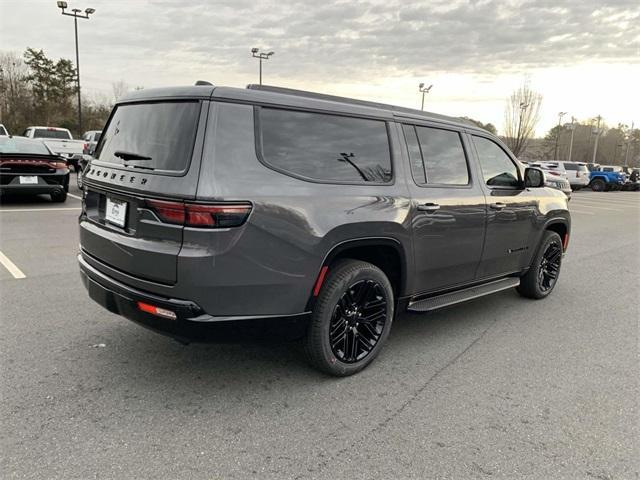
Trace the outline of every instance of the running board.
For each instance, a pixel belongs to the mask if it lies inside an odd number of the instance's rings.
[[[410,301],[407,310],[413,312],[427,312],[470,300],[511,288],[516,287],[520,284],[520,279],[515,276],[506,278],[480,285],[416,301]]]

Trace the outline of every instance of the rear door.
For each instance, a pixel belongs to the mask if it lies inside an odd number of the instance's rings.
[[[407,145],[412,177],[408,182],[411,193],[413,208],[413,232],[417,294],[439,290],[473,281],[482,251],[485,225],[486,209],[484,194],[468,162],[467,146],[462,135],[457,131],[435,126],[404,124],[402,128]]]
[[[535,226],[537,222],[538,202],[535,193],[524,188],[521,171],[516,162],[499,143],[488,137],[474,134],[470,136],[478,161],[483,179],[481,183],[486,193],[488,209],[485,244],[477,275],[479,279],[499,276],[516,272],[524,268],[533,248]]]
[[[160,220],[158,209],[151,207],[156,201],[183,201],[195,198],[208,102],[195,100],[163,101],[123,104],[115,107],[97,149],[95,158],[85,176],[86,188],[83,212],[80,227],[82,251],[88,258],[130,276],[170,285],[176,283],[177,257],[182,245],[183,227]],[[171,216],[171,210],[163,213]]]

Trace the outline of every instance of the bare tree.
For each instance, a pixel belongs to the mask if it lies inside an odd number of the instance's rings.
[[[507,100],[505,111],[505,140],[507,144],[516,157],[520,155],[526,150],[529,139],[533,136],[535,128],[539,120],[542,95],[532,90],[526,81],[519,89],[515,90]]]
[[[111,83],[113,93],[114,101],[116,101],[129,91],[131,88],[127,83],[122,80]]]

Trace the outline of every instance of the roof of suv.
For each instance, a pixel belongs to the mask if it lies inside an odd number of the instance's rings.
[[[264,85],[248,85],[247,88],[219,87],[211,85],[197,85],[191,86],[145,89],[131,92],[120,99],[118,103],[123,103],[171,98],[197,98],[202,99],[211,98],[250,103],[257,102],[261,104],[315,109],[362,116],[375,117],[386,119],[401,118],[437,122],[487,133],[486,131],[463,119],[397,106],[349,98],[291,89]]]

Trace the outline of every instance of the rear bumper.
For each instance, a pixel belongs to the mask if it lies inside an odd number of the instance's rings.
[[[273,320],[278,320],[279,327],[284,327],[286,332],[294,337],[300,336],[304,330],[310,311],[294,315],[216,316],[210,315],[194,302],[163,297],[141,291],[120,283],[89,265],[79,253],[78,259],[82,281],[91,299],[95,301],[111,312],[122,316],[147,328],[182,341],[214,341],[224,339],[229,332],[229,324],[236,324],[240,321],[251,321],[253,327],[257,326],[269,328],[274,324]],[[175,313],[176,319],[165,318],[141,311],[138,307],[138,302],[149,304]]]
[[[48,194],[68,189],[69,179],[68,169],[65,169],[65,173],[49,173],[45,174],[39,173],[4,173],[0,175],[0,193],[5,194],[30,194],[34,195],[41,194]],[[19,176],[34,176],[38,178],[38,184],[23,184],[19,183]]]

